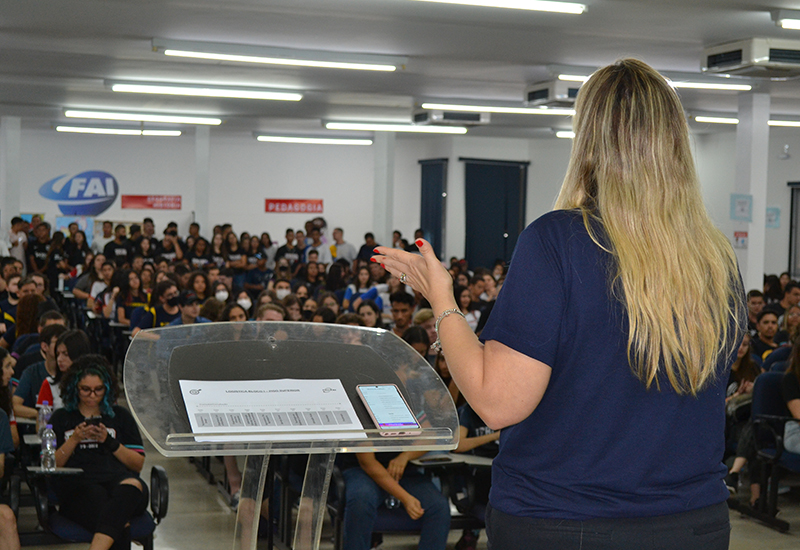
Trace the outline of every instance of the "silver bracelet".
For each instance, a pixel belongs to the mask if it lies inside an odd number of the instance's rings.
[[[437,337],[436,341],[431,345],[431,350],[436,352],[440,352],[442,348],[440,339],[439,334],[439,327],[442,320],[446,317],[452,314],[457,314],[466,319],[464,314],[457,308],[454,308],[443,311],[437,319],[435,323],[435,330]]]

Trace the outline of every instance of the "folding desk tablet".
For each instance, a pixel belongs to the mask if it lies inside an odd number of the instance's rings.
[[[457,413],[446,387],[426,361],[404,342],[388,331],[341,325],[277,322],[231,322],[170,327],[141,331],[132,341],[125,360],[124,379],[128,403],[143,433],[163,456],[194,456],[248,455],[243,481],[242,504],[248,497],[261,504],[269,455],[310,454],[303,485],[293,547],[297,550],[317,550],[336,452],[396,452],[408,450],[451,450],[457,445],[458,425]],[[356,392],[357,384],[396,384],[422,426],[413,436],[381,436]],[[260,506],[239,504],[234,547],[255,550]]]

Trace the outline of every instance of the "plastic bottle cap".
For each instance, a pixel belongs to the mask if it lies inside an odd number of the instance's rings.
[[[43,404],[44,406],[48,406],[49,405],[49,401],[45,400],[44,402],[43,400]]]
[[[47,424],[46,427],[46,429],[52,429],[52,424]]]

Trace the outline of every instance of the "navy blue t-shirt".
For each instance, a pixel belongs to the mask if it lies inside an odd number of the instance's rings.
[[[724,403],[727,374],[738,344],[720,365],[720,377],[696,397],[677,395],[665,379],[660,390],[646,388],[630,369],[627,353],[628,326],[625,306],[610,294],[609,283],[613,268],[612,258],[592,241],[578,211],[552,211],[532,223],[519,237],[507,277],[480,339],[494,340],[552,367],[548,386],[539,405],[526,420],[502,430],[499,453],[493,464],[490,503],[495,508],[510,515],[539,518],[582,519],[605,517],[645,517],[671,514],[697,509],[725,501],[729,496],[723,480],[727,471],[723,464],[725,416]]]

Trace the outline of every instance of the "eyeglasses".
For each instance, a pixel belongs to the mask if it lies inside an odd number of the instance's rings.
[[[78,389],[81,395],[85,396],[89,396],[93,394],[100,395],[104,394],[106,390],[105,386],[95,387],[97,388],[91,388],[83,386],[79,386]]]

